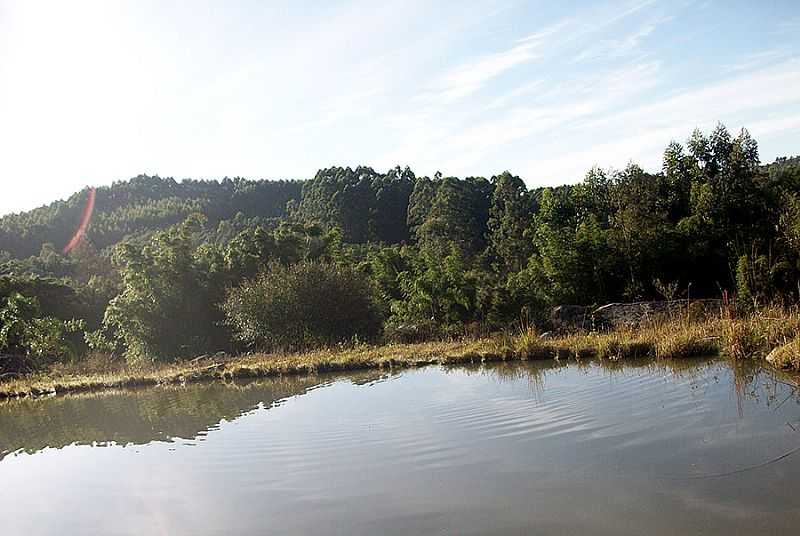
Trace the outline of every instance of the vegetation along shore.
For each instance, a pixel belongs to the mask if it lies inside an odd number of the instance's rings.
[[[135,364],[112,360],[110,356],[96,355],[72,364],[57,364],[45,370],[0,382],[0,398],[48,395],[129,387],[166,385],[206,381],[227,381],[239,379],[366,369],[395,370],[434,364],[450,365],[499,361],[518,361],[548,359],[569,360],[599,359],[612,360],[640,358],[671,359],[718,356],[739,360],[767,361],[771,366],[787,372],[787,379],[800,384],[800,312],[773,307],[741,318],[710,316],[700,319],[681,317],[655,319],[637,327],[604,332],[578,332],[556,336],[538,333],[533,327],[476,338],[465,338],[460,340],[376,345],[346,345],[297,353],[268,354],[256,353],[238,357],[218,355],[171,363],[154,362]]]
[[[710,133],[692,132],[684,144],[672,141],[665,149],[661,171],[649,172],[632,163],[623,170],[591,169],[581,183],[529,189],[521,178],[506,171],[490,178],[420,177],[400,166],[383,173],[368,167],[322,169],[310,180],[268,181],[233,178],[214,182],[142,176],[101,188],[89,188],[37,210],[0,217],[0,394],[6,397],[21,394],[346,369],[505,359],[675,357],[720,354],[736,359],[768,359],[777,367],[798,371],[800,350],[800,158],[782,158],[762,165],[756,141],[744,129],[733,135],[721,124]],[[557,305],[581,306],[654,300],[721,304],[709,314],[673,311],[630,327],[585,326],[578,330],[556,329],[549,312]]]

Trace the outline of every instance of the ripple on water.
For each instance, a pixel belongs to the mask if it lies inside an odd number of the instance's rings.
[[[512,532],[640,534],[770,532],[791,529],[800,519],[795,486],[800,474],[800,459],[788,459],[728,478],[693,479],[754,465],[800,444],[800,410],[790,387],[773,381],[769,373],[743,373],[723,362],[676,363],[558,364],[553,362],[458,368],[427,367],[390,375],[368,372],[339,377],[279,379],[226,386],[217,384],[36,401],[0,408],[0,515],[11,523],[10,533],[57,532],[69,518],[71,532],[154,532],[152,511],[173,531],[200,534],[269,532],[282,533],[395,533],[448,531],[454,533]]]

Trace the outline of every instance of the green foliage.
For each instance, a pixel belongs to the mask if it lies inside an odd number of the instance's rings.
[[[203,221],[198,217],[192,217],[176,227],[155,234],[151,243],[143,247],[123,243],[115,253],[114,263],[119,267],[122,283],[120,292],[109,304],[103,323],[105,333],[124,350],[127,359],[134,361],[177,358],[200,354],[209,349],[220,350],[226,348],[226,337],[218,324],[221,319],[213,304],[223,292],[216,286],[218,273],[213,265],[208,262],[208,251],[197,247],[192,239],[200,231]]]
[[[8,353],[27,353],[27,337],[30,321],[39,307],[34,298],[26,298],[17,292],[6,298],[0,313],[0,349]]]
[[[229,292],[222,307],[227,323],[237,340],[249,348],[265,350],[286,349],[301,349],[332,344],[356,338],[367,340],[375,338],[380,332],[382,319],[370,285],[358,272],[351,267],[321,262],[304,261],[288,266],[274,263],[255,279],[249,280]]]
[[[491,198],[491,204],[487,223],[488,233],[488,239],[494,259],[496,270],[504,274],[519,271],[526,263],[532,251],[532,243],[525,235],[532,216],[532,205],[525,184],[520,178],[506,172],[493,178],[492,182],[494,187]]]
[[[790,267],[786,261],[773,256],[771,250],[766,254],[760,254],[754,246],[750,253],[740,256],[736,264],[736,278],[737,304],[745,310],[751,311],[766,303],[777,296],[777,290]]]
[[[460,324],[476,318],[476,288],[474,275],[468,271],[466,262],[460,249],[455,243],[451,243],[447,254],[442,258],[429,251],[424,251],[419,255],[412,258],[409,269],[398,274],[400,298],[391,302],[392,319],[394,323],[415,323],[428,322],[445,327]]]
[[[411,236],[416,238],[419,234],[419,229],[429,215],[441,176],[438,173],[433,181],[427,177],[422,177],[417,179],[414,184],[413,189],[410,195],[407,210],[407,223]]]
[[[647,284],[657,277],[663,252],[671,257],[674,237],[667,213],[660,208],[660,200],[657,177],[646,173],[639,166],[631,165],[615,178],[613,208],[613,212],[610,218],[609,244],[627,266],[626,281],[623,294],[627,300],[643,299],[648,292]]]
[[[785,198],[779,219],[779,228],[782,236],[781,237],[785,242],[789,250],[796,256],[800,255],[800,196],[797,194],[790,194]]]
[[[751,289],[755,284],[754,270],[752,269],[750,260],[747,255],[743,255],[738,259],[736,267],[737,299],[739,306],[744,308],[745,310],[749,310],[753,308],[756,302],[755,298]]]
[[[3,300],[0,310],[0,353],[25,356],[35,358],[35,364],[40,364],[47,359],[55,360],[73,356],[75,352],[68,335],[84,330],[85,324],[82,320],[71,320],[65,321],[52,317],[42,315],[38,300],[15,292]]]
[[[293,215],[299,219],[322,224],[325,228],[340,228],[347,242],[361,243],[369,241],[397,243],[408,239],[407,210],[415,179],[414,174],[407,168],[401,170],[398,166],[385,174],[381,174],[368,167],[348,168],[335,167],[321,170],[303,186],[302,201]]]
[[[386,307],[392,302],[403,298],[399,275],[411,269],[412,255],[410,248],[406,247],[391,246],[378,249],[370,253],[367,260],[362,268],[369,276],[376,286],[380,299]]]
[[[470,177],[462,181],[453,176],[436,180],[436,192],[428,212],[421,224],[416,228],[416,238],[422,248],[441,255],[446,253],[454,244],[464,256],[470,257],[482,252],[486,244],[485,238],[488,228],[490,197],[493,187],[486,179]]]
[[[385,318],[387,331],[418,337],[467,332],[474,325],[497,330],[525,318],[542,324],[551,306],[674,297],[690,287],[692,298],[711,297],[735,287],[740,303],[752,307],[770,301],[800,299],[800,158],[781,158],[768,166],[760,165],[757,145],[744,129],[734,136],[720,125],[708,134],[696,130],[684,145],[673,141],[665,149],[661,171],[651,174],[632,164],[622,170],[591,169],[580,184],[528,189],[523,180],[507,171],[491,178],[417,177],[407,168],[396,167],[383,174],[368,167],[322,169],[310,181],[181,181],[144,176],[97,189],[95,212],[86,234],[68,255],[61,252],[79,223],[89,190],[31,212],[0,217],[0,300],[16,293],[36,299],[41,311],[26,321],[41,338],[35,344],[29,335],[26,353],[53,346],[60,330],[57,323],[78,317],[86,322],[86,344],[92,349],[123,354],[131,360],[178,358],[236,348],[237,342],[256,348],[315,345],[378,333],[372,320],[349,316],[358,303],[368,303],[364,312],[370,319]],[[324,302],[336,280],[350,286],[346,315]],[[293,281],[291,289],[279,277]]]
[[[295,181],[249,181],[241,178],[212,181],[185,180],[179,183],[173,179],[141,175],[128,181],[116,182],[111,186],[97,188],[94,214],[88,232],[88,237],[100,249],[116,244],[127,236],[149,234],[181,222],[192,213],[202,212],[212,224],[232,218],[241,213],[245,217],[284,217],[287,201],[300,199],[302,183]],[[0,217],[0,250],[6,250],[18,258],[35,255],[45,243],[51,243],[60,248],[67,244],[79,224],[88,193],[88,189],[74,195],[65,201],[59,201],[29,212]]]

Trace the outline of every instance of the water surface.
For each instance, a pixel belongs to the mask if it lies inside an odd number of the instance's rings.
[[[727,362],[702,360],[687,362],[560,365],[554,362],[469,368],[428,367],[392,374],[372,373],[268,380],[236,385],[210,384],[16,401],[0,404],[0,517],[4,534],[676,534],[794,534],[800,520],[800,453],[785,455],[800,447],[800,393],[765,370],[732,368]]]

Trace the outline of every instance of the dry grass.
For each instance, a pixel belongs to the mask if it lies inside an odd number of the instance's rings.
[[[768,307],[749,315],[741,317],[728,314],[721,321],[722,327],[721,331],[723,348],[726,354],[736,359],[742,359],[763,358],[773,350],[778,347],[786,345],[800,334],[800,312],[795,308],[786,309],[777,307]]]
[[[534,326],[529,326],[520,330],[514,338],[512,356],[524,360],[531,360],[552,359],[558,356],[554,350],[551,339],[543,339]]]
[[[121,364],[102,366],[94,364],[59,365],[44,372],[0,382],[0,398],[140,386],[183,383],[202,381],[261,377],[374,368],[385,369],[420,366],[431,364],[457,364],[501,359],[505,357],[492,352],[493,345],[488,338],[480,341],[440,342],[378,346],[360,346],[353,348],[337,348],[291,354],[255,354],[234,358],[228,357],[221,359],[209,358],[170,364],[155,364],[136,366]]]
[[[788,342],[775,348],[766,356],[766,360],[774,366],[778,368],[792,370],[800,372],[800,337],[795,337]]]
[[[634,329],[629,328],[608,332],[585,332],[545,338],[532,327],[526,327],[515,333],[507,331],[487,337],[471,340],[336,348],[289,354],[255,354],[239,357],[205,358],[179,363],[129,366],[96,354],[76,364],[55,366],[44,372],[0,382],[0,398],[153,385],[175,384],[199,381],[224,380],[364,369],[390,369],[438,364],[447,365],[493,361],[545,359],[581,359],[597,358],[612,361],[644,357],[662,359],[687,358],[722,354],[737,359],[760,359],[770,354],[769,362],[778,367],[800,372],[800,311],[771,308],[752,315],[738,317],[728,314],[721,317],[692,320],[683,317],[655,320]]]

